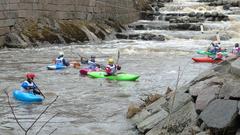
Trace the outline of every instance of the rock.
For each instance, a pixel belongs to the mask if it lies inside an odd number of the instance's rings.
[[[178,110],[190,101],[192,100],[191,96],[189,94],[177,92],[175,96],[174,103],[174,104],[172,107],[173,98],[172,96],[167,105],[168,112],[170,109],[172,113],[173,112],[174,112]]]
[[[207,87],[204,89],[202,89],[198,95],[196,102],[196,111],[199,115],[201,111],[207,107],[209,103],[215,99],[216,99],[216,96],[220,89],[218,85],[214,85],[212,86]]]
[[[156,125],[163,120],[168,116],[168,112],[162,109],[160,110],[156,113],[148,117],[144,120],[138,124],[137,123],[137,128],[138,128],[140,132],[144,133],[146,131],[151,129]]]
[[[236,133],[236,135],[240,135],[240,129],[238,129]]]
[[[0,49],[4,47],[5,40],[5,36],[0,36]]]
[[[137,113],[141,111],[141,109],[139,108],[140,107],[132,104],[128,107],[127,116],[127,118],[131,118],[132,117]]]
[[[239,59],[235,60],[235,61],[231,63],[231,73],[236,75],[239,76],[240,76],[240,59]]]
[[[240,102],[238,102],[238,115],[240,115]]]
[[[232,123],[235,119],[237,115],[238,107],[237,109],[238,101],[230,100],[224,100],[216,99],[208,105],[206,109],[200,114],[200,119],[202,119],[205,124],[206,122],[206,124],[209,128],[213,128],[220,129],[226,128],[232,125],[234,123]]]
[[[133,116],[131,119],[134,123],[139,123],[141,122],[148,117],[153,114],[164,108],[165,105],[167,101],[166,102],[165,97],[164,99],[163,97],[159,99],[146,107],[140,112]]]
[[[195,135],[209,135],[210,134],[209,131],[206,131],[198,133]]]
[[[200,24],[196,24],[184,23],[180,23],[178,24],[170,24],[169,26],[169,30],[189,30],[200,31]]]
[[[157,35],[157,36],[152,38],[152,40],[161,41],[165,41],[165,36],[161,35]]]
[[[216,72],[215,72],[211,69],[206,71],[205,71],[201,73],[188,84],[191,86],[197,83],[211,78],[215,76],[216,76]]]
[[[116,36],[116,38],[121,39],[128,39],[128,35],[124,33],[118,33],[114,36]]]
[[[133,40],[139,39],[140,35],[138,34],[129,34],[128,38],[129,36],[129,39],[135,39]]]
[[[134,123],[132,124],[137,124],[141,122],[151,115],[153,113],[150,112],[146,109],[142,109],[141,112],[138,113],[134,115],[133,116],[131,119],[131,121]]]
[[[228,77],[227,81],[226,79],[223,86],[220,91],[219,96],[220,98],[229,99],[235,99],[239,100],[240,98],[240,84],[238,79],[233,79],[235,78]]]
[[[195,126],[191,127],[191,128],[195,135],[196,134],[201,132],[201,131],[200,127],[196,126]]]
[[[161,97],[160,94],[150,94],[145,101],[146,105],[148,105],[159,99]]]
[[[149,131],[145,134],[148,135],[157,135],[176,134],[180,134],[185,130],[187,130],[194,125],[195,125],[196,121],[197,115],[195,111],[194,104],[194,103],[190,101],[186,103],[180,108],[171,114],[171,118],[170,121],[167,117],[167,119],[165,119],[155,126]],[[165,128],[169,127],[169,129],[168,130]]]
[[[146,28],[145,29],[144,25],[136,25],[135,28],[135,30],[145,30]]]
[[[15,33],[10,33],[6,35],[5,42],[5,46],[9,47],[10,48],[25,48],[29,45],[24,41],[23,41],[19,35]]]
[[[217,82],[215,81],[221,82],[222,80],[217,77],[207,78],[208,77],[203,77],[203,78],[198,81],[198,82],[190,86],[189,90],[189,94],[193,96],[198,96],[201,92],[202,90],[210,86],[211,82]]]

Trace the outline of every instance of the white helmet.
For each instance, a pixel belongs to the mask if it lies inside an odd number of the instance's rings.
[[[63,56],[64,54],[64,52],[59,52],[59,56]]]

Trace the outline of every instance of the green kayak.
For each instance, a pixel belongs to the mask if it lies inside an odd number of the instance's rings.
[[[120,73],[115,75],[108,76],[104,76],[107,74],[104,72],[88,72],[88,76],[92,77],[93,78],[106,78],[110,80],[125,81],[134,81],[140,77],[139,75],[131,74],[124,73]]]
[[[195,51],[199,54],[211,56],[215,56],[215,54],[213,54],[213,53],[201,50],[199,50]],[[228,56],[228,52],[224,51],[222,51],[223,56]]]

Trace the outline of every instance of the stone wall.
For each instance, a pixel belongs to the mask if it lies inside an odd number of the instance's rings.
[[[19,20],[26,19],[31,19],[36,20],[42,16],[52,18],[56,20],[88,20],[86,21],[102,20],[110,18],[117,20],[122,23],[128,23],[134,21],[139,18],[138,11],[134,8],[135,2],[134,0],[0,0],[0,43],[4,39],[4,35],[10,32],[11,30]]]

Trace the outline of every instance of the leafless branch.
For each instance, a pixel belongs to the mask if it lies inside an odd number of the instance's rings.
[[[171,117],[171,112],[172,114],[175,99],[176,94],[178,87],[178,86],[180,79],[181,74],[180,71],[180,65],[178,69],[178,74],[175,87],[175,91],[173,97],[172,103],[170,109],[168,121],[167,125],[167,129],[169,129]]]
[[[8,89],[6,88],[2,91],[4,91],[7,97],[9,106],[10,106],[12,114],[13,114],[14,118],[19,126],[25,133],[26,135],[27,130],[19,123],[18,119],[15,114],[14,110],[10,102],[10,98],[8,92],[6,90]]]
[[[56,127],[49,135],[53,134],[57,129]]]
[[[26,131],[27,133],[29,131],[40,118],[48,109],[57,99],[58,97],[57,95],[56,98],[48,105],[36,119]]]
[[[38,135],[42,129],[46,126],[47,122],[48,124],[50,120],[51,120],[59,114],[60,113],[57,113],[54,115],[46,121],[36,133],[36,135]]]

